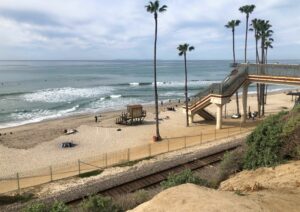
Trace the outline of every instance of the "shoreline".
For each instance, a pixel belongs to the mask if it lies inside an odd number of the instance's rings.
[[[115,113],[120,113],[125,110],[126,110],[126,105],[123,106],[124,109],[114,109],[116,110],[110,109],[104,110],[100,110],[96,112],[77,112],[64,115],[60,117],[50,118],[46,118],[40,121],[34,121],[28,120],[28,123],[21,124],[25,121],[21,121],[20,125],[19,123],[14,124],[16,125],[11,124],[11,126],[1,126],[0,124],[0,133],[4,132],[2,131],[12,130],[19,127],[32,126],[36,125],[37,124],[41,124],[53,121],[58,121],[66,119],[82,119],[89,118],[93,117],[98,114],[107,114],[111,115],[112,113],[117,114]],[[269,91],[268,90],[268,94],[276,94],[284,92],[284,93],[290,91],[297,90],[299,90],[294,88],[288,89],[289,88],[285,88],[281,89],[277,89]],[[177,104],[181,105],[184,100],[180,98],[181,102],[182,103],[178,103],[178,99],[171,99],[167,100],[163,100],[164,102],[164,106],[172,105],[172,106]],[[140,104],[146,109],[154,109],[151,107],[155,107],[153,102],[149,102],[149,103]],[[256,95],[256,91],[249,91],[248,94],[249,97],[255,95]],[[10,123],[6,123],[3,125],[10,125],[11,121]],[[243,93],[239,92],[239,96]],[[159,102],[159,107],[160,105],[160,100]],[[169,102],[167,101],[171,101],[171,103]]]

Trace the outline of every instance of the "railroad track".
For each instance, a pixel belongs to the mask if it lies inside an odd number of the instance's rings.
[[[209,156],[197,159],[194,160],[187,163],[176,166],[169,169],[140,178],[133,181],[122,184],[115,187],[113,187],[103,191],[100,191],[99,194],[100,194],[113,197],[128,193],[129,193],[142,189],[153,188],[159,185],[162,181],[166,180],[168,176],[172,173],[176,174],[181,172],[186,169],[189,169],[193,171],[203,168],[208,165],[210,165],[220,161],[223,157],[225,153],[226,152],[235,149],[236,147],[229,149],[213,154]]]

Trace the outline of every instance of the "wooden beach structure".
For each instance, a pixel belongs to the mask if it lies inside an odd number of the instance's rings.
[[[146,116],[146,111],[144,110],[143,109],[142,105],[136,104],[138,105],[128,105],[127,108],[127,112],[122,112],[122,113],[116,120],[116,124],[121,124],[128,125],[139,124],[143,123],[144,119]]]
[[[242,112],[241,121],[242,123],[246,122],[248,112],[247,111],[247,104],[248,88],[251,83],[273,84],[294,85],[300,86],[300,65],[276,64],[254,64],[247,63],[243,64],[235,64],[230,74],[220,83],[213,83],[208,88],[194,96],[188,107],[189,114],[191,123],[194,121],[194,116],[198,115],[202,117],[206,120],[212,120],[216,119],[216,129],[222,129],[222,116],[223,106],[229,102],[231,97],[238,89],[242,88]],[[205,108],[214,103],[217,107],[216,118],[207,112]]]

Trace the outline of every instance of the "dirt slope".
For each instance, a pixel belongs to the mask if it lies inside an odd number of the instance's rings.
[[[287,164],[281,165],[275,168],[261,168],[254,171],[244,171],[226,181],[221,184],[220,190],[214,190],[190,184],[182,185],[168,189],[162,192],[149,201],[139,206],[131,211],[138,212],[151,212],[155,211],[159,212],[170,211],[174,212],[179,211],[234,211],[279,211],[300,212],[300,161],[295,161]]]

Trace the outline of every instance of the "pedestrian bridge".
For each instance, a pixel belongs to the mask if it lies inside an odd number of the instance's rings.
[[[206,89],[193,96],[192,100],[189,105],[189,111],[190,119],[193,123],[194,116],[197,114],[201,116],[207,120],[214,120],[215,118],[204,109],[211,104],[216,104],[217,108],[216,127],[217,129],[221,129],[222,125],[222,106],[230,101],[230,97],[240,88],[243,88],[243,97],[242,116],[241,121],[245,122],[247,115],[247,98],[248,88],[249,84],[254,83],[275,84],[296,85],[300,85],[300,65],[269,64],[239,64],[234,67],[230,74],[220,83],[213,83]]]

